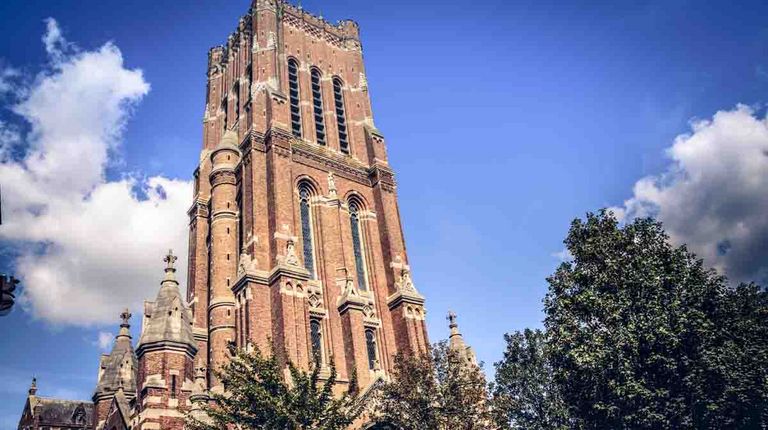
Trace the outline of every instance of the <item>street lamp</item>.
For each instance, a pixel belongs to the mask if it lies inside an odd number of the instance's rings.
[[[15,297],[14,292],[19,281],[12,276],[7,276],[4,274],[0,274],[0,317],[9,314],[14,303]]]

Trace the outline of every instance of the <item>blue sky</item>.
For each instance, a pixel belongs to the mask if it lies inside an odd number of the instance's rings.
[[[768,82],[768,4],[761,2],[693,2],[681,1],[579,2],[484,0],[478,2],[305,0],[303,6],[334,21],[350,17],[360,24],[376,124],[388,139],[390,163],[396,169],[401,212],[416,285],[426,297],[431,340],[447,337],[446,311],[457,311],[461,330],[487,368],[502,355],[504,332],[541,325],[545,278],[557,267],[570,220],[602,207],[615,206],[628,216],[657,213],[671,228],[674,241],[690,243],[711,263],[739,280],[765,276],[766,250],[728,226],[743,225],[752,236],[768,239],[763,183],[743,185],[766,170],[765,159],[742,155],[768,145],[764,132]],[[145,180],[152,177],[187,180],[196,165],[200,151],[207,49],[224,41],[248,6],[248,1],[162,2],[145,0],[128,2],[83,0],[76,2],[6,0],[0,4],[0,70],[13,70],[8,80],[16,88],[4,95],[0,78],[0,122],[20,134],[10,154],[0,151],[4,164],[17,162],[35,137],[25,116],[11,111],[42,78],[36,74],[56,75],[41,38],[46,32],[46,19],[52,17],[77,52],[95,52],[110,40],[121,54],[124,70],[141,70],[148,87],[126,95],[130,114],[105,163],[105,182],[134,178],[133,187],[146,194]],[[15,428],[31,375],[38,375],[41,394],[90,399],[97,371],[100,333],[116,332],[117,313],[108,325],[100,315],[79,322],[77,312],[88,313],[91,303],[53,287],[49,293],[37,291],[76,312],[63,318],[29,304],[0,320],[0,429]],[[0,225],[0,268],[10,270],[49,263],[38,251],[56,241],[3,233]],[[157,286],[142,279],[141,292],[122,286],[119,293],[137,303]],[[140,268],[159,283],[162,265]],[[733,202],[760,202],[751,210]],[[634,187],[648,176],[653,187]],[[734,252],[715,253],[715,242]],[[690,221],[705,218],[709,228]],[[737,131],[754,128],[747,138]],[[146,251],[161,256],[165,248]]]

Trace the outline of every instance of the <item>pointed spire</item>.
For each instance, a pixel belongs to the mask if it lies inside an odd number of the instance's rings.
[[[450,310],[446,318],[449,323],[450,334],[449,339],[449,347],[463,356],[469,363],[476,364],[476,359],[475,354],[471,347],[466,344],[460,331],[458,326],[456,313]]]
[[[449,311],[446,318],[449,322],[450,335],[449,337],[450,347],[453,349],[462,353],[466,348],[466,346],[462,335],[459,330],[457,322],[457,316],[455,312]]]
[[[192,357],[197,352],[197,343],[194,339],[192,332],[192,318],[191,313],[187,307],[179,289],[175,274],[176,270],[175,264],[178,259],[170,249],[163,260],[165,264],[165,274],[155,302],[145,302],[144,322],[141,335],[136,350],[139,357],[151,349],[161,349],[172,345],[176,348],[183,346]]]
[[[130,320],[132,316],[130,311],[127,307],[119,316],[121,320],[119,332],[116,337],[110,354],[103,356],[100,364],[101,370],[95,391],[94,398],[101,396],[110,396],[116,392],[118,388],[123,387],[127,395],[135,396],[136,388],[136,382],[132,371],[128,372],[124,371],[126,364],[132,369],[137,369],[137,363],[132,344],[132,338],[130,330]]]
[[[28,392],[30,396],[35,396],[37,391],[37,382],[36,377],[33,376],[31,384],[29,389]]]

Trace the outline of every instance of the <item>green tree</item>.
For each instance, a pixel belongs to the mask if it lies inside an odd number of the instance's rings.
[[[563,430],[568,429],[567,411],[554,381],[546,350],[545,335],[541,330],[526,330],[505,335],[506,349],[502,360],[495,364],[496,372],[493,393],[493,410],[496,423],[501,428],[536,430]]]
[[[481,368],[467,361],[464,356],[449,348],[446,342],[440,342],[432,347],[430,353],[422,356],[402,355],[397,356],[392,380],[382,387],[378,397],[377,410],[381,421],[387,422],[401,430],[463,430],[488,429],[491,422],[487,387]]]
[[[346,430],[357,415],[354,377],[351,390],[340,396],[335,396],[333,390],[336,383],[336,371],[334,365],[330,366],[330,375],[321,382],[320,366],[315,365],[310,372],[303,371],[289,362],[287,366],[289,378],[285,375],[285,368],[274,353],[266,357],[257,349],[251,353],[241,350],[233,351],[232,360],[216,375],[226,388],[226,393],[211,393],[211,402],[203,405],[203,410],[209,419],[203,422],[191,416],[187,419],[189,428],[196,430],[216,430],[228,428],[233,425],[237,428],[275,430]]]
[[[573,222],[565,243],[574,261],[562,264],[548,280],[550,289],[545,301],[547,343],[555,380],[577,428],[766,428],[765,396],[768,391],[766,372],[768,345],[765,292],[754,286],[728,287],[725,278],[704,267],[702,261],[684,247],[672,247],[660,224],[650,219],[638,219],[622,227],[610,212],[603,211]]]

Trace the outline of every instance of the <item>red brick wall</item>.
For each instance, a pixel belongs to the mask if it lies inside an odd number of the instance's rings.
[[[239,290],[237,314],[226,318],[223,307],[209,310],[198,304],[195,310],[195,326],[209,329],[208,369],[215,366],[228,337],[245,346],[249,341],[268,351],[270,338],[278,351],[301,366],[307,366],[310,358],[309,319],[306,276],[283,271],[277,267],[286,254],[286,237],[294,236],[297,257],[303,266],[302,242],[297,187],[299,180],[310,180],[318,194],[312,205],[316,273],[323,289],[323,332],[327,358],[333,357],[343,381],[356,369],[363,385],[370,380],[364,333],[365,324],[375,324],[380,362],[384,370],[391,370],[396,352],[425,350],[428,341],[423,320],[407,317],[403,303],[390,310],[388,300],[396,291],[397,275],[390,265],[398,255],[406,263],[407,259],[394,182],[387,164],[385,141],[374,128],[357,25],[347,21],[336,27],[289,5],[279,23],[273,0],[255,0],[250,15],[243,18],[225,47],[212,49],[209,55],[208,101],[204,126],[204,156],[219,145],[225,124],[238,132],[243,162],[237,167],[235,184],[213,186],[213,212],[228,202],[233,206],[238,192],[242,195],[243,238],[249,241],[245,250],[256,260],[260,277],[272,276],[269,285],[251,280]],[[190,287],[199,302],[225,296],[226,276],[230,277],[230,288],[236,284],[236,263],[228,253],[238,256],[236,222],[211,221],[212,214],[207,218],[193,218],[190,243]],[[351,307],[341,316],[339,308],[344,276],[356,277],[347,199],[354,194],[365,204],[362,226],[369,287],[375,311],[374,321],[366,323],[359,307]],[[291,136],[287,66],[288,58],[294,58],[300,63],[299,72],[303,140]],[[310,85],[310,67],[321,70],[327,146],[316,144]],[[341,154],[335,113],[332,78],[337,75],[344,83],[343,92],[351,155]],[[204,161],[200,173],[197,198],[206,201],[211,195],[210,168]],[[212,234],[211,279],[208,279],[208,257],[202,249],[206,240],[203,232],[210,224]],[[338,202],[330,199],[328,172],[334,172]],[[246,334],[214,328],[230,324]],[[221,106],[226,94],[226,107]]]

